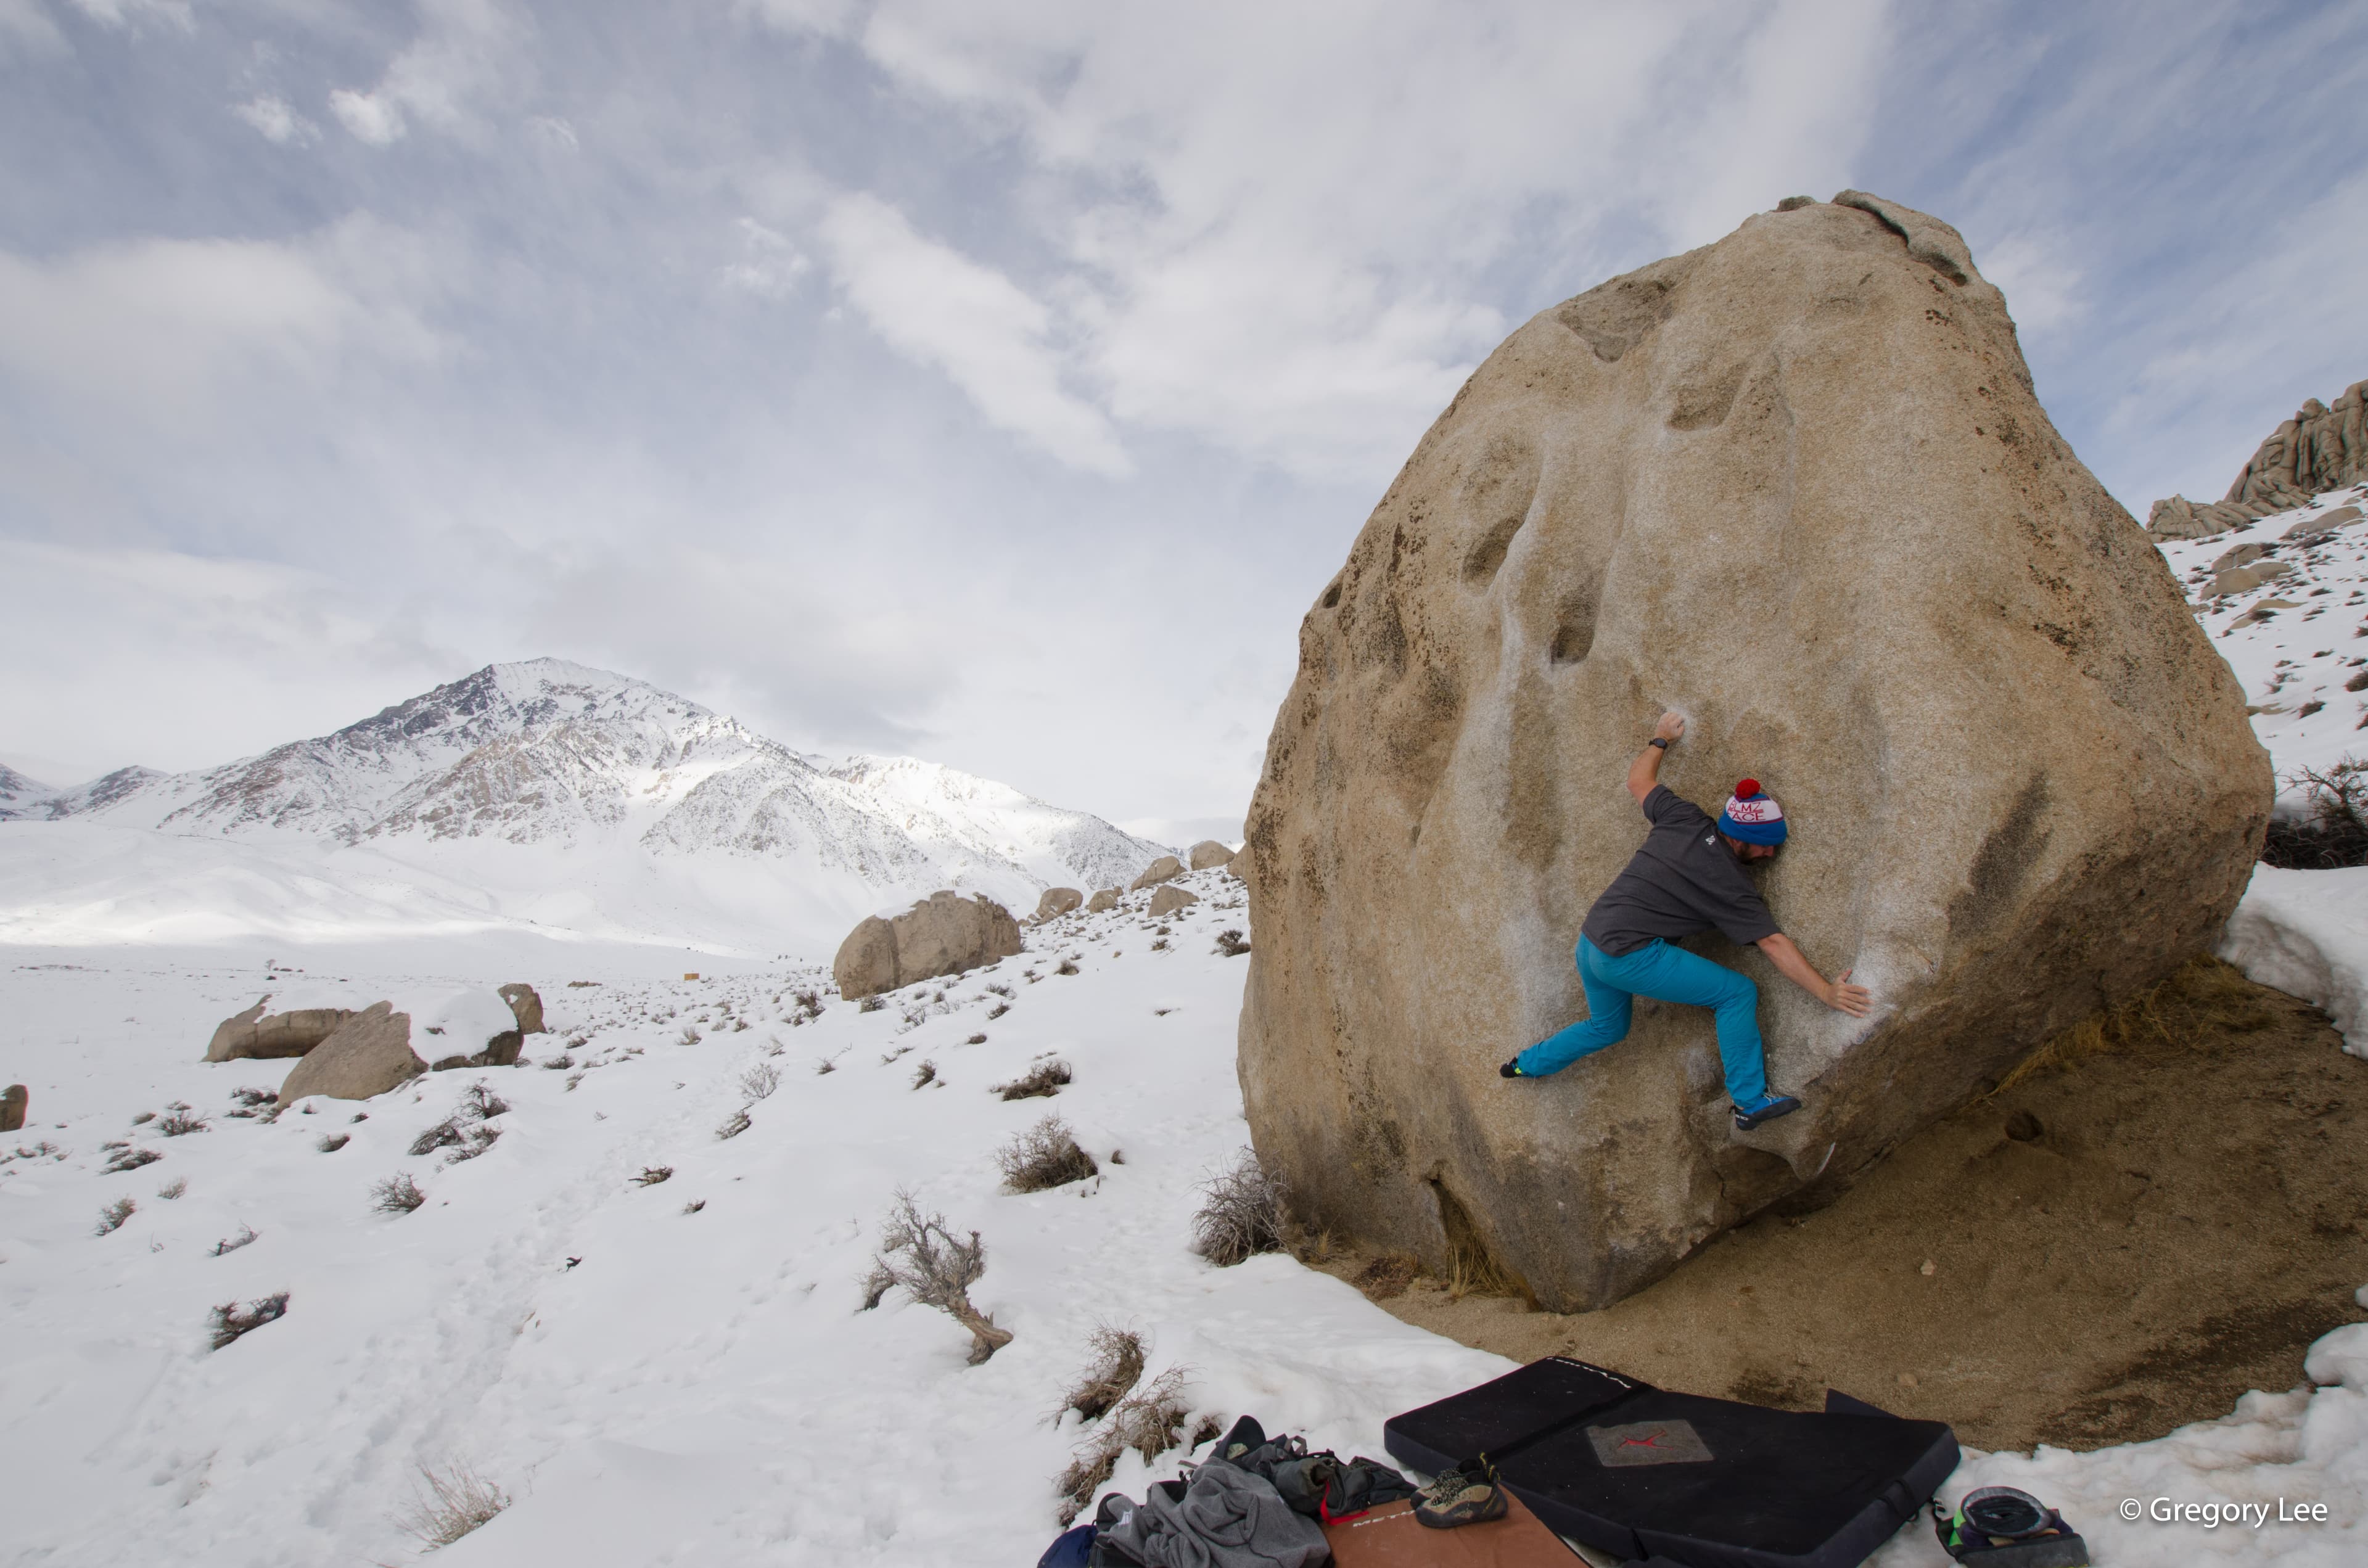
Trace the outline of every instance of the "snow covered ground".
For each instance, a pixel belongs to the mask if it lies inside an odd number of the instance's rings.
[[[313,944],[7,948],[0,1062],[33,1088],[33,1119],[0,1165],[0,1475],[8,1476],[7,1562],[249,1564],[413,1561],[419,1549],[396,1527],[425,1466],[471,1465],[515,1499],[495,1521],[438,1554],[451,1564],[1030,1564],[1057,1528],[1053,1483],[1081,1430],[1049,1422],[1100,1323],[1137,1326],[1154,1345],[1149,1371],[1185,1367],[1196,1411],[1258,1416],[1344,1452],[1378,1453],[1387,1415],[1496,1375],[1508,1364],[1405,1326],[1342,1283],[1274,1255],[1220,1270],[1188,1250],[1196,1185],[1247,1141],[1232,1061],[1245,960],[1217,955],[1216,933],[1247,926],[1238,883],[1215,871],[1187,880],[1202,899],[1158,937],[1137,893],[1115,915],[1073,917],[1030,933],[1029,953],[868,1012],[833,998],[812,1022],[791,1022],[819,967],[723,960],[684,981],[669,952],[499,932]],[[2087,1455],[1975,1456],[1951,1484],[2032,1483],[2073,1515],[2106,1563],[2359,1562],[2368,1550],[2368,1328],[2322,1340],[2311,1368],[2329,1387],[2250,1396],[2232,1416],[2153,1443]],[[238,1087],[274,1088],[288,1063],[199,1062],[213,1024],[269,991],[278,1007],[387,995],[411,1000],[518,978],[537,983],[553,1032],[529,1040],[529,1068],[435,1074],[364,1107],[324,1100],[272,1121],[231,1116]],[[881,1221],[900,1187],[987,1244],[977,1303],[1017,1337],[980,1368],[950,1318],[897,1299],[856,1312]],[[1091,1180],[1027,1197],[1001,1191],[996,1150],[1048,1112],[1064,1116],[1101,1168]],[[2129,1496],[2197,1503],[2328,1502],[2331,1522],[2217,1528],[2118,1519]],[[506,1102],[492,1147],[473,1160],[405,1152],[482,1082]],[[287,1291],[287,1315],[211,1351],[211,1308]],[[1076,1074],[1057,1097],[1006,1102],[991,1092],[1053,1052]],[[427,1194],[415,1213],[376,1212],[370,1187],[404,1171]],[[1937,1568],[1930,1534],[1908,1529],[1876,1559],[1887,1568]],[[174,1137],[133,1118],[179,1101],[208,1125]],[[1155,1471],[1128,1457],[1112,1483],[1137,1495]],[[110,1142],[163,1158],[109,1176]],[[103,1205],[136,1205],[119,1230],[96,1234]]]

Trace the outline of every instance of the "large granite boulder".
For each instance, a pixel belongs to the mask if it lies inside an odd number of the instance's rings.
[[[1178,912],[1199,901],[1199,896],[1188,889],[1173,884],[1167,884],[1156,890],[1147,903],[1146,914],[1154,919],[1162,918]]]
[[[1105,913],[1116,908],[1121,895],[1120,890],[1114,887],[1097,891],[1086,905],[1087,912],[1090,914]]]
[[[1848,194],[1753,218],[1719,242],[1614,279],[1530,320],[1480,367],[1416,449],[1302,626],[1299,673],[1274,724],[1243,852],[1256,941],[1240,1027],[1239,1071],[1257,1151],[1309,1225],[1432,1264],[1476,1248],[1553,1308],[1592,1309],[1640,1289],[1715,1234],[1777,1203],[1817,1204],[1897,1142],[1980,1092],[2046,1037],[2165,975],[2214,939],[2247,883],[2273,788],[2234,675],[2210,647],[2154,545],[2069,450],[2038,403],[2004,301],[1947,224],[1877,198]],[[1733,1131],[1707,1011],[1641,1003],[1628,1040],[1543,1083],[1502,1080],[1497,1063],[1586,1012],[1571,956],[1582,918],[1645,833],[1622,778],[1665,707],[1691,721],[1662,778],[1711,811],[1748,774],[1782,800],[1793,838],[1761,883],[1777,917],[1816,965],[1872,987],[1876,1011],[1863,1021],[1822,1007],[1750,951],[1705,937],[1688,944],[1759,982],[1772,1081],[1807,1108],[1746,1135]]]
[[[1185,868],[1177,857],[1170,855],[1158,858],[1130,884],[1128,892],[1136,891],[1171,881],[1185,874]]]
[[[308,1095],[347,1099],[367,1099],[398,1086],[427,1071],[427,1064],[411,1050],[411,1015],[394,1010],[391,1002],[381,1001],[355,1015],[302,1057],[282,1085],[277,1103],[283,1108]]]
[[[5,1091],[0,1093],[0,1132],[21,1131],[24,1126],[28,1108],[29,1097],[27,1085],[17,1084],[8,1085]]]
[[[1212,840],[1204,840],[1191,846],[1188,851],[1190,869],[1194,871],[1223,867],[1232,860],[1235,851],[1225,844]]]
[[[497,994],[509,1007],[516,1019],[518,1032],[521,1035],[548,1031],[544,1021],[542,1003],[536,989],[526,983],[511,983],[497,987]]]
[[[1078,890],[1067,888],[1047,888],[1042,894],[1030,924],[1038,924],[1077,910],[1084,903],[1084,894]]]
[[[982,894],[968,899],[942,889],[890,920],[872,915],[858,925],[844,942],[834,961],[834,979],[843,997],[858,998],[923,980],[963,972],[1021,951],[1019,925],[1005,907]]]
[[[355,1014],[347,1008],[298,1008],[279,1014],[267,1014],[268,996],[247,1009],[222,1021],[214,1032],[202,1060],[211,1063],[245,1059],[280,1059],[304,1056]]]

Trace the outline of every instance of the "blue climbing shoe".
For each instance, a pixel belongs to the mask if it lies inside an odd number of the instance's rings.
[[[1747,1131],[1801,1108],[1801,1102],[1795,1097],[1767,1093],[1749,1104],[1736,1103],[1733,1106],[1735,1128],[1740,1131]]]

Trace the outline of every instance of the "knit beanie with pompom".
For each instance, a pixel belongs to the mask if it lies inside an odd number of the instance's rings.
[[[1761,846],[1778,846],[1785,842],[1789,831],[1780,804],[1764,791],[1757,779],[1746,778],[1739,781],[1718,818],[1718,830],[1741,842]]]

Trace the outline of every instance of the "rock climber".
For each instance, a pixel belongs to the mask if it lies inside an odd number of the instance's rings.
[[[1736,1127],[1746,1131],[1800,1108],[1800,1100],[1770,1090],[1757,1018],[1758,986],[1748,977],[1673,945],[1684,937],[1714,928],[1736,945],[1756,945],[1785,977],[1831,1008],[1862,1017],[1871,1008],[1870,992],[1850,982],[1850,971],[1828,982],[1778,927],[1748,872],[1775,858],[1789,834],[1781,808],[1753,779],[1742,780],[1716,820],[1656,781],[1668,747],[1682,737],[1686,721],[1673,711],[1661,717],[1655,734],[1630,767],[1626,785],[1653,827],[1627,867],[1595,903],[1583,924],[1575,956],[1590,1016],[1522,1051],[1499,1068],[1506,1078],[1544,1077],[1622,1040],[1629,1031],[1634,996],[1711,1007]]]

